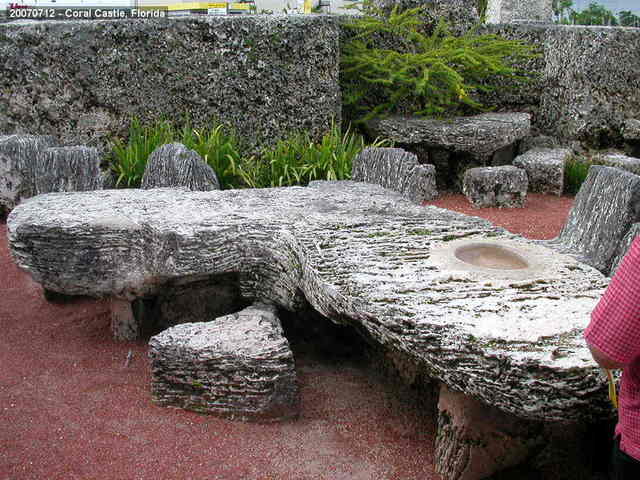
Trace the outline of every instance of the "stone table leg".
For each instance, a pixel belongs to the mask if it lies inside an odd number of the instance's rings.
[[[111,298],[110,303],[111,329],[114,339],[120,341],[130,341],[138,339],[140,336],[140,325],[136,320],[133,313],[131,302],[124,300],[115,298]]]
[[[540,437],[533,432],[530,424],[498,410],[460,393],[449,390],[446,386],[441,385],[438,406],[438,430],[436,439],[435,458],[436,471],[447,480],[480,480],[504,469],[518,465],[527,459],[531,452],[540,442]]]

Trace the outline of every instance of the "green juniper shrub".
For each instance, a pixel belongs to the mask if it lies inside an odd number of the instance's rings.
[[[486,80],[499,78],[526,82],[528,75],[516,66],[535,56],[533,47],[519,41],[506,40],[491,34],[479,35],[474,29],[465,35],[455,36],[450,33],[446,22],[440,21],[433,32],[429,34],[422,32],[424,6],[403,10],[396,6],[388,13],[372,4],[371,0],[366,0],[360,5],[354,6],[361,14],[345,24],[353,33],[342,45],[340,79],[346,116],[358,122],[365,122],[375,117],[401,112],[424,116],[441,116],[463,114],[485,109],[477,98],[484,92],[495,90],[495,83]]]

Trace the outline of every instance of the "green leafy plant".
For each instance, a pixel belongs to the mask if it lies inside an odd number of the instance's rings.
[[[488,5],[488,0],[477,0],[477,10],[482,23],[483,22],[484,22]]]
[[[208,128],[197,130],[192,127],[190,121],[186,119],[182,128],[178,129],[173,123],[167,120],[161,120],[151,125],[142,126],[138,118],[134,118],[131,122],[126,143],[120,139],[114,140],[111,161],[111,169],[117,177],[116,186],[121,187],[139,187],[142,179],[149,155],[157,148],[165,144],[176,142],[183,143],[186,147],[195,151],[212,167],[218,177],[222,188],[232,188],[238,186],[242,183],[241,177],[236,174],[236,166],[241,160],[243,153],[242,143],[232,130],[222,124],[215,122]]]
[[[111,169],[116,177],[116,186],[136,187],[140,185],[145,169],[148,156],[159,146],[172,142],[175,136],[175,130],[172,124],[166,120],[161,120],[151,126],[142,126],[138,118],[134,118],[131,122],[126,143],[120,139],[114,139],[111,160]]]
[[[588,175],[589,169],[592,165],[598,165],[603,163],[597,158],[597,154],[589,154],[591,155],[584,156],[572,155],[565,164],[564,181],[564,193],[576,195]]]
[[[273,148],[262,150],[261,155],[243,163],[238,170],[244,181],[249,187],[270,187],[294,185],[306,185],[313,180],[341,180],[350,178],[352,162],[356,155],[366,147],[363,137],[354,133],[348,128],[343,134],[339,127],[334,123],[329,132],[325,134],[319,142],[314,142],[306,132],[294,134],[287,138],[279,141]],[[371,146],[384,146],[388,142],[377,140]]]
[[[365,0],[360,8],[362,15],[345,24],[354,34],[343,43],[341,59],[341,84],[344,102],[349,116],[361,121],[405,110],[420,116],[438,116],[482,110],[483,106],[477,98],[480,93],[495,89],[494,82],[487,82],[488,79],[505,78],[524,81],[529,77],[515,66],[535,56],[533,47],[519,41],[506,40],[494,35],[479,35],[473,31],[462,36],[452,36],[444,20],[439,23],[431,34],[423,33],[423,7],[401,10],[396,5],[389,13],[375,6],[369,0]]]
[[[216,173],[222,189],[239,187],[242,183],[242,178],[237,172],[238,165],[242,162],[245,149],[241,141],[234,131],[222,124],[213,124],[209,129],[195,130],[189,124],[183,127],[179,141],[188,148],[198,153],[203,159]]]
[[[233,130],[220,123],[212,122],[210,127],[198,130],[193,128],[187,119],[181,129],[168,121],[162,120],[148,126],[142,126],[138,119],[132,119],[127,141],[115,140],[111,160],[111,169],[117,177],[117,187],[139,187],[141,182],[149,155],[161,145],[178,141],[198,153],[215,172],[223,189],[247,187],[266,187],[296,185],[305,185],[314,180],[340,180],[349,178],[353,159],[366,146],[363,137],[354,133],[349,129],[342,133],[340,127],[333,123],[329,131],[318,141],[313,140],[308,132],[297,133],[277,142],[272,148],[265,148],[256,155],[250,155],[247,148]],[[376,140],[372,146],[385,146],[387,142]]]

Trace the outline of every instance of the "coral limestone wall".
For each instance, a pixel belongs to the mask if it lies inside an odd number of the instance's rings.
[[[335,18],[324,16],[262,16],[198,17],[150,20],[89,21],[10,23],[0,25],[0,132],[55,134],[64,143],[78,143],[101,146],[110,134],[124,134],[132,115],[148,121],[164,116],[170,119],[188,113],[196,126],[204,124],[213,116],[235,126],[240,134],[255,144],[267,143],[291,130],[310,129],[315,135],[326,131],[333,117],[339,118],[341,101],[338,83],[338,26]]]
[[[580,140],[600,147],[621,142],[621,130],[627,118],[640,118],[640,29],[629,28],[522,24],[486,26],[486,30],[509,38],[522,39],[539,46],[542,56],[525,67],[537,74],[533,82],[511,93],[501,87],[492,102],[501,108],[531,111],[534,115],[534,125],[541,130],[561,138]]]

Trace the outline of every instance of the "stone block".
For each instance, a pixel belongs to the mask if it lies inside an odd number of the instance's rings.
[[[129,19],[113,22],[88,20],[80,22],[21,22],[0,25],[0,114],[0,132],[12,133],[28,127],[32,133],[57,135],[63,144],[84,144],[106,149],[110,136],[126,138],[131,118],[136,117],[145,125],[163,118],[179,119],[188,111],[192,126],[199,130],[210,126],[213,118],[232,127],[252,147],[269,145],[293,132],[308,129],[314,138],[331,129],[332,120],[340,124],[341,103],[338,79],[339,55],[339,19],[335,15],[265,15],[207,16],[195,15],[179,18],[140,20]]]
[[[513,162],[514,166],[525,170],[528,180],[528,191],[538,193],[548,193],[558,195],[562,195],[564,186],[564,177],[565,165],[567,161],[572,155],[572,151],[568,149],[533,149],[517,157]]]
[[[621,242],[630,229],[631,225],[640,221],[640,176],[621,169],[593,164],[577,195],[567,220],[558,238],[553,241],[563,250],[579,256],[581,260],[609,276],[615,258],[620,249]],[[606,193],[606,202],[602,199]]]
[[[443,385],[440,390],[438,405],[438,428],[435,445],[434,460],[436,471],[446,480],[480,480],[488,478],[501,471],[521,464],[541,445],[542,439],[532,427],[516,417],[509,415],[462,394],[451,390]]]
[[[629,141],[640,141],[640,120],[634,119],[628,119],[624,121],[622,133],[624,140]]]
[[[419,145],[430,148],[444,149],[453,152],[465,153],[482,160],[490,160],[494,153],[501,149],[517,142],[529,134],[531,115],[524,113],[486,113],[479,115],[442,120],[438,119],[411,117],[391,117],[370,122],[369,127],[377,136],[389,139],[400,145]]]
[[[55,192],[88,191],[102,189],[104,178],[100,169],[101,157],[95,148],[83,146],[71,146],[69,147],[54,147],[46,149],[42,154],[37,166],[36,177],[36,194]]]
[[[398,192],[412,201],[418,203],[435,198],[438,194],[436,187],[435,170],[434,165],[420,165],[415,155],[398,148],[366,148],[354,159],[352,169],[352,180],[377,184]]]
[[[463,192],[472,205],[476,208],[493,207],[523,207],[526,200],[528,182],[525,170],[512,166],[500,166],[496,167],[479,167],[470,169],[465,172],[463,182]]]
[[[552,149],[560,147],[560,142],[554,137],[546,135],[534,135],[528,136],[522,139],[519,145],[518,153],[521,155],[531,150],[544,148],[545,149]]]
[[[486,19],[486,23],[497,24],[502,24],[526,22],[553,23],[553,15],[552,0],[488,0],[487,4]]]
[[[522,69],[536,73],[531,82],[521,85],[502,83],[495,85],[496,90],[482,96],[482,100],[501,111],[528,111],[534,114],[534,128],[544,134],[553,136],[563,140],[577,140],[597,148],[611,147],[621,141],[621,128],[628,118],[640,118],[640,90],[637,85],[640,74],[640,29],[620,27],[574,26],[566,25],[544,25],[525,23],[517,24],[484,25],[482,32],[496,34],[509,39],[523,40],[538,47],[541,56],[519,65]]]
[[[0,137],[0,217],[4,216],[16,206],[22,200],[37,195],[36,180],[36,168],[43,151],[57,143],[54,137],[48,136],[20,135],[5,135]]]
[[[293,354],[285,337],[279,320],[275,314],[275,307],[264,305],[255,305],[239,312],[207,322],[187,323],[170,328],[149,339],[149,355],[151,362],[151,389],[153,402],[161,406],[177,407],[237,420],[269,422],[280,421],[297,417],[299,412],[299,402]]]
[[[596,160],[603,165],[621,169],[640,176],[640,158],[633,157],[618,153],[608,153],[597,156]]]
[[[160,146],[149,156],[142,180],[142,189],[170,187],[181,187],[197,191],[207,191],[221,189],[215,172],[195,151],[187,149],[183,144],[174,143]]]

